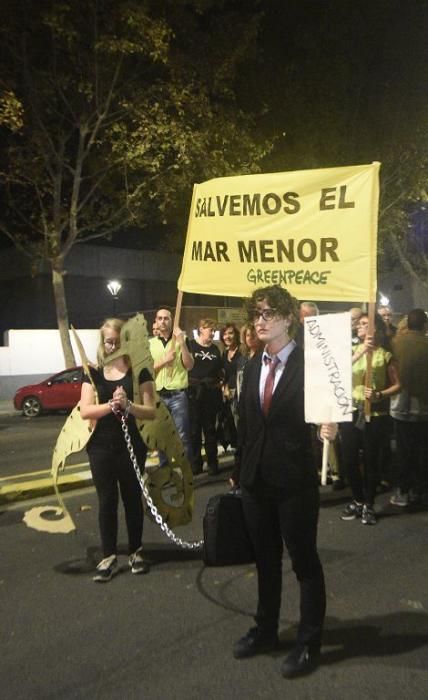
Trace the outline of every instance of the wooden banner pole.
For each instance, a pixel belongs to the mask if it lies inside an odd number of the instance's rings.
[[[183,296],[183,291],[179,290],[178,289],[175,311],[172,330],[171,349],[173,351],[175,351],[176,341],[174,334],[174,328],[178,327],[180,321],[181,311]],[[167,370],[168,376],[170,377],[172,376],[173,368],[172,366],[169,366]]]
[[[175,326],[179,326],[183,296],[183,292],[180,290],[178,290],[176,303],[176,307],[173,324],[173,330]]]
[[[367,333],[374,338],[375,332],[375,302],[369,302],[368,309],[368,329]],[[367,364],[365,382],[365,387],[371,387],[372,383],[372,351],[367,353],[366,358]],[[365,398],[364,405],[364,413],[366,422],[370,422],[371,414],[371,404],[369,400]]]
[[[328,439],[323,438],[323,449],[322,458],[321,481],[321,485],[323,486],[327,485],[328,467],[329,448],[330,444]]]

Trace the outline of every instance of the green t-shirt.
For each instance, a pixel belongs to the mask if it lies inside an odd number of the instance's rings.
[[[372,387],[378,391],[382,391],[389,386],[388,366],[392,358],[392,353],[380,347],[374,350],[372,354]],[[365,353],[354,363],[352,368],[353,398],[354,406],[365,401],[364,391],[367,365],[367,353]],[[371,415],[376,416],[389,414],[389,398],[381,401],[372,403],[371,408]],[[365,347],[361,344],[355,348],[355,353],[361,352]]]

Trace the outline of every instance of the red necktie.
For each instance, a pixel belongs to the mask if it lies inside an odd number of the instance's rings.
[[[278,357],[274,356],[273,358],[265,357],[265,362],[270,365],[264,388],[263,400],[262,409],[265,416],[268,415],[272,399],[273,392],[275,379],[275,374],[277,366],[280,361]]]

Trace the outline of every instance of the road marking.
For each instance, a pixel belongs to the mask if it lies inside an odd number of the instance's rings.
[[[45,506],[33,508],[25,512],[23,519],[27,526],[36,530],[39,531],[54,533],[68,533],[77,530],[69,514],[64,514],[63,509],[59,507]],[[57,516],[62,516],[55,520],[48,520],[42,516],[47,513],[52,514],[52,512]]]
[[[0,477],[0,481],[9,481],[13,479],[29,477],[46,474],[50,474],[52,470],[49,469],[45,470],[39,470],[27,473],[19,474],[14,475],[5,477]],[[84,467],[89,467],[89,462],[83,462],[85,463],[71,464],[66,466],[66,470],[68,469]],[[60,470],[60,474],[64,474],[64,470]]]
[[[54,494],[53,484],[51,479],[39,479],[25,482],[13,483],[0,487],[0,505],[17,500],[22,500],[28,498],[37,497],[37,495],[43,495]],[[71,474],[61,475],[58,482],[58,487],[69,487],[79,485],[85,486],[92,483],[92,475],[90,471]]]

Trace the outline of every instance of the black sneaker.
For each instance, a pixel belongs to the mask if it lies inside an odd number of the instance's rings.
[[[417,491],[414,489],[410,489],[408,493],[408,501],[409,505],[417,505],[421,503],[422,499],[421,494]]]
[[[333,480],[332,486],[332,490],[334,491],[338,491],[342,490],[346,488],[346,484],[342,479],[338,478],[339,479]]]
[[[355,501],[350,502],[352,503],[347,504],[342,512],[340,518],[345,521],[350,520],[361,517],[363,508],[363,505]]]
[[[97,565],[96,570],[96,574],[94,575],[92,580],[95,582],[107,582],[111,580],[113,576],[117,573],[118,569],[118,564],[117,560],[116,555],[112,555],[104,559]]]
[[[407,507],[409,504],[409,493],[403,493],[398,487],[392,495],[389,502],[393,505],[403,507]]]
[[[367,525],[375,525],[377,522],[377,520],[373,507],[365,504],[362,511],[361,520],[362,524]]]
[[[233,645],[233,655],[235,659],[247,658],[262,653],[274,650],[278,645],[278,638],[276,633],[262,633],[258,627],[253,627],[246,634]]]
[[[380,494],[389,492],[391,489],[391,485],[388,481],[384,480],[381,480],[379,484],[377,489]]]
[[[281,665],[281,672],[284,678],[292,678],[301,675],[307,674],[315,670],[318,666],[320,662],[320,654],[319,650],[312,650],[306,645],[302,646],[298,645],[290,652]]]
[[[143,559],[142,552],[142,548],[139,548],[136,552],[129,556],[129,565],[131,569],[131,573],[136,574],[144,574],[149,572],[149,564]]]

